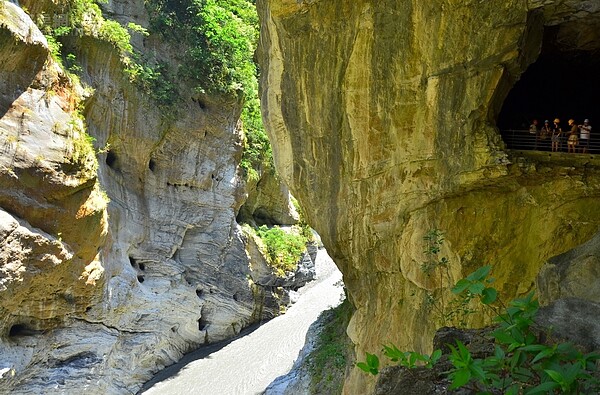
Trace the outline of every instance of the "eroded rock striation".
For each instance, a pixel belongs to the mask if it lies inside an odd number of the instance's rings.
[[[278,315],[287,302],[285,283],[256,283],[247,241],[235,217],[247,194],[239,168],[242,149],[241,100],[230,95],[199,95],[185,89],[186,82],[182,80],[177,108],[160,106],[129,80],[121,52],[113,45],[86,31],[62,37],[63,51],[76,58],[80,82],[64,71],[63,66],[52,58],[49,45],[36,22],[60,16],[60,2],[21,0],[29,15],[12,2],[0,1],[0,224],[0,393],[45,394],[79,391],[101,394],[134,393],[153,373],[201,345],[230,337],[251,323]],[[105,4],[103,12],[125,25],[131,21],[147,27],[148,17],[143,1],[116,1]],[[176,67],[174,50],[156,36],[133,36],[133,43],[139,53],[152,53]],[[276,188],[287,195],[272,199],[290,203],[286,188]],[[273,217],[285,218],[287,205]],[[304,280],[291,284],[292,289],[311,279],[308,274]],[[262,277],[269,275],[268,268],[261,268]]]
[[[292,192],[306,209],[308,218],[343,273],[350,300],[357,308],[348,329],[360,360],[366,352],[377,352],[383,342],[393,342],[401,348],[428,352],[430,340],[440,321],[427,305],[427,294],[441,295],[454,282],[483,264],[492,263],[496,289],[507,299],[532,289],[537,272],[544,261],[589,239],[600,225],[600,169],[595,158],[506,151],[494,122],[508,91],[540,53],[545,26],[558,26],[561,38],[584,48],[593,44],[600,10],[596,1],[356,1],[352,2],[265,0],[258,2],[262,30],[260,51],[263,115],[272,141],[276,166]],[[443,230],[445,240],[440,254],[449,260],[449,279],[441,284],[437,276],[427,276],[420,266],[426,261],[423,238],[433,229]],[[373,380],[356,369],[346,379],[345,393],[356,394],[372,391]]]

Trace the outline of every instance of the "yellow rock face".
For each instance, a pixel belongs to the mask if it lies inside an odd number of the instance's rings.
[[[84,312],[103,292],[103,269],[95,259],[107,233],[106,199],[96,182],[96,160],[92,150],[83,146],[83,126],[78,126],[77,106],[81,100],[81,87],[70,82],[49,55],[46,39],[23,11],[15,5],[5,2],[0,7],[0,58],[9,60],[0,66],[0,220],[0,336],[7,337],[18,328],[29,331],[49,329],[58,325],[70,314]]]
[[[494,122],[510,87],[539,53],[543,24],[562,15],[564,3],[535,12],[536,2],[510,1],[303,1],[266,0],[259,3],[262,27],[260,53],[264,118],[272,140],[276,166],[343,273],[350,299],[357,309],[348,328],[360,360],[366,352],[379,352],[382,343],[393,342],[401,348],[429,352],[432,334],[442,322],[426,303],[426,292],[445,294],[452,283],[483,264],[492,264],[496,287],[505,299],[531,290],[540,265],[548,258],[565,251],[592,237],[600,223],[599,172],[597,160],[572,156],[561,159],[532,154],[524,158],[506,152]],[[426,260],[423,237],[432,229],[443,230],[445,241],[441,255],[449,258],[450,268],[442,283],[425,275],[420,267]],[[371,379],[355,369],[346,380],[345,393],[369,393]],[[482,324],[487,317],[473,315],[471,324]]]

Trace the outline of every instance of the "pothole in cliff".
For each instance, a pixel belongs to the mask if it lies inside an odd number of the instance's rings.
[[[41,331],[35,330],[24,324],[14,324],[16,325],[12,325],[10,329],[8,334],[9,338],[15,338],[19,337],[32,336],[41,333]]]
[[[106,154],[105,162],[108,167],[116,171],[119,171],[120,169],[119,161],[117,156],[115,152],[111,150],[109,150]]]
[[[201,317],[197,321],[198,323],[198,327],[199,331],[203,331],[206,329],[209,324],[209,322],[205,319]]]
[[[567,152],[567,135],[571,130],[567,120],[573,119],[576,125],[582,125],[585,119],[590,119],[590,125],[600,124],[600,48],[600,15],[591,14],[584,18],[545,27],[541,51],[538,58],[522,75],[507,96],[496,123],[502,132],[502,136],[509,149],[552,151],[551,134],[543,129],[546,119],[551,130],[554,126],[554,119],[558,118],[563,135],[559,142],[559,151]],[[589,153],[596,154],[600,153],[600,139],[591,134],[589,141],[584,142]],[[579,129],[578,136],[579,140],[576,152],[584,152]],[[534,119],[538,120],[537,132],[529,130]]]

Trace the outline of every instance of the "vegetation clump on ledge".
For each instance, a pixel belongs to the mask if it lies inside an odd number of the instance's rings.
[[[290,230],[284,230],[278,226],[270,227],[263,225],[255,229],[248,226],[248,230],[260,240],[258,243],[259,247],[263,252],[268,264],[276,271],[278,275],[283,276],[287,273],[293,272],[297,269],[297,265],[306,251],[306,246],[308,242],[312,241],[312,238],[308,238],[305,233],[297,226],[292,226]]]

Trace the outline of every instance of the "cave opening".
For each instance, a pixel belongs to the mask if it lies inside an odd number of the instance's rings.
[[[19,324],[15,324],[10,327],[8,335],[10,337],[15,337],[30,336],[36,333],[36,331],[31,329],[26,325],[21,323]]]
[[[538,59],[524,72],[506,97],[496,123],[508,147],[522,149],[550,150],[550,138],[543,142],[539,136],[527,132],[534,119],[538,119],[538,129],[542,127],[546,119],[552,127],[554,118],[559,118],[563,132],[569,132],[568,119],[574,119],[576,125],[581,125],[585,119],[589,119],[591,125],[600,124],[600,47],[599,36],[600,24],[600,17],[582,19],[545,27],[541,50]],[[594,139],[593,130],[590,142],[590,153],[600,153],[600,139]],[[567,145],[563,143],[564,151]]]
[[[114,152],[109,150],[106,155],[105,164],[106,162],[107,166],[113,169],[116,169],[117,163],[117,156]]]

